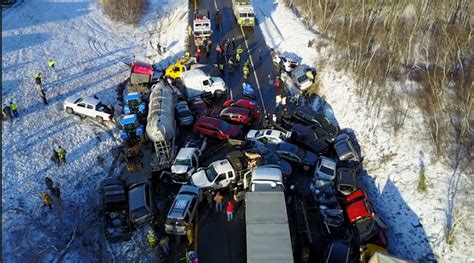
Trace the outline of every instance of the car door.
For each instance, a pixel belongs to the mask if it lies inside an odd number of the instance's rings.
[[[90,104],[86,104],[86,115],[93,117],[95,117],[97,115],[95,111],[94,106]]]
[[[222,188],[228,185],[226,184],[227,180],[228,182],[226,174],[224,173],[220,174],[219,174],[214,182],[214,185],[215,183],[217,189]]]
[[[86,103],[82,102],[80,103],[78,103],[75,108],[74,111],[77,113],[86,115],[87,112]]]

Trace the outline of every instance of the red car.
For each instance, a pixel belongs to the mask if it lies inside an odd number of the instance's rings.
[[[202,134],[207,136],[211,136],[219,139],[224,140],[231,138],[236,138],[240,135],[241,131],[241,127],[240,126],[227,123],[226,121],[211,117],[204,116],[200,118],[195,122],[194,127],[194,131]]]
[[[224,108],[232,107],[237,108],[246,109],[250,110],[251,117],[252,121],[259,119],[260,115],[260,108],[256,105],[255,101],[253,101],[245,99],[241,99],[236,101],[228,100],[224,102],[223,107]]]
[[[387,246],[385,238],[383,232],[381,231],[374,218],[375,214],[372,209],[365,193],[360,189],[358,189],[343,200],[345,207],[345,211],[350,224],[353,228],[358,237],[359,242],[362,244],[373,243],[385,248]]]

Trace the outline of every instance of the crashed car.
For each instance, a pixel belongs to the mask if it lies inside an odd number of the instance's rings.
[[[355,149],[350,138],[347,134],[343,133],[336,137],[334,145],[334,148],[338,156],[340,161],[351,161],[360,162],[361,160],[360,156],[359,155]]]
[[[67,98],[64,102],[63,107],[65,111],[69,114],[75,114],[79,115],[93,118],[99,122],[103,122],[104,120],[111,121],[113,120],[113,113],[110,107],[103,104],[96,96],[90,97],[71,96]]]
[[[279,130],[265,129],[261,129],[263,130],[251,130],[247,133],[246,138],[246,140],[255,141],[259,141],[264,143],[268,143],[277,144],[285,142],[285,140],[289,138],[291,134],[291,132],[283,132]]]
[[[323,114],[316,112],[310,108],[303,106],[298,106],[293,112],[291,119],[300,123],[308,126],[316,131],[317,128],[320,128],[327,132],[325,140],[329,142],[334,142],[335,138],[339,133],[339,128],[330,122],[330,120]],[[319,134],[318,133],[319,137],[323,137],[323,134]]]
[[[282,56],[279,56],[279,55],[275,53],[273,56],[273,60],[272,58],[274,64],[280,72],[283,70],[286,72],[290,72],[294,70],[298,65],[297,61],[293,60],[293,59]]]
[[[295,163],[300,164],[314,166],[318,159],[317,155],[309,151],[307,151],[293,144],[285,142],[277,145],[271,144],[267,144],[266,147],[277,152],[278,155],[282,158]]]

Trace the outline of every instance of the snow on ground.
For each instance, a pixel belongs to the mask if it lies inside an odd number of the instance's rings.
[[[458,230],[454,244],[450,246],[445,243],[443,228],[446,222],[447,192],[453,169],[433,160],[429,139],[423,129],[421,113],[414,107],[410,107],[405,124],[398,136],[394,135],[386,114],[387,109],[383,108],[379,116],[365,105],[365,101],[354,93],[356,85],[353,77],[349,73],[336,71],[330,63],[325,63],[325,67],[318,74],[322,83],[321,94],[329,104],[342,129],[348,128],[353,131],[361,147],[364,158],[364,167],[369,175],[362,178],[361,183],[375,207],[376,212],[384,219],[388,226],[386,232],[389,244],[389,251],[395,255],[420,262],[427,262],[435,257],[441,262],[467,262],[474,257],[474,250],[465,248],[473,247],[473,239],[466,231]],[[308,47],[308,41],[314,39],[325,42],[313,30],[309,30],[304,25],[301,18],[288,8],[279,0],[263,0],[255,6],[258,21],[268,46],[287,56],[297,59],[303,64],[316,65],[317,60],[327,61],[331,54],[331,50],[323,48],[318,51]],[[418,176],[421,167],[425,167],[425,172],[428,182],[428,194],[424,195],[417,192]],[[412,89],[412,83],[387,84],[397,85],[397,89]],[[457,198],[462,199],[464,193],[459,192]]]
[[[126,79],[129,73],[127,65],[135,56],[151,62],[172,61],[183,52],[187,35],[187,1],[151,0],[147,11],[137,28],[113,22],[103,16],[97,1],[20,1],[12,7],[2,10],[2,104],[14,101],[18,104],[20,118],[12,122],[3,122],[2,139],[3,150],[2,159],[2,213],[3,259],[7,262],[49,262],[56,259],[78,262],[92,262],[104,254],[103,248],[98,241],[101,222],[98,216],[98,186],[103,177],[118,174],[123,166],[117,160],[121,143],[118,139],[118,130],[111,124],[104,126],[63,113],[61,106],[64,99],[72,95],[97,95],[103,102],[118,105],[116,89],[118,83]],[[44,181],[45,175],[60,184],[62,200],[53,199],[53,210],[43,207],[39,193],[47,191]],[[49,159],[58,144],[67,150],[67,165],[58,167]],[[34,81],[34,74],[38,71],[42,73],[44,86],[49,102],[48,106],[44,106]],[[138,258],[138,248],[125,244],[112,247],[121,253],[116,257]],[[158,42],[167,47],[167,52],[161,56],[154,50]],[[58,63],[54,70],[48,70],[47,61],[53,57]]]

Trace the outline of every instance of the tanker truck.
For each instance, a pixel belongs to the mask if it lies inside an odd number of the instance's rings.
[[[176,95],[173,91],[165,82],[161,81],[152,86],[149,101],[149,110],[147,120],[146,132],[148,137],[152,142],[154,146],[155,152],[151,154],[150,164],[152,171],[160,171],[163,169],[170,167],[176,153],[175,141],[176,133],[175,113]]]

